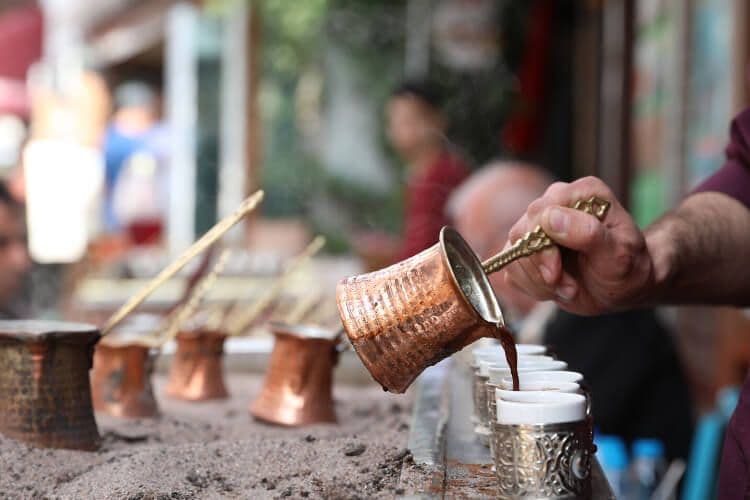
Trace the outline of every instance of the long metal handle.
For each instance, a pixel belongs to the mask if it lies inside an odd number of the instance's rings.
[[[486,274],[490,274],[498,271],[508,264],[520,258],[532,255],[554,245],[553,241],[549,237],[539,225],[532,231],[528,232],[511,246],[502,252],[488,259],[481,264]],[[586,200],[580,200],[576,202],[573,208],[595,216],[600,220],[603,220],[610,206],[610,202],[594,196]]]

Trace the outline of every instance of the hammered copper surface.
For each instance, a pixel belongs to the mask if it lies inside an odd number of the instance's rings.
[[[92,407],[89,378],[94,346],[99,338],[99,333],[95,326],[72,323],[24,320],[20,321],[0,321],[0,434],[37,446],[89,450],[94,450],[99,447],[100,439]]]
[[[423,370],[482,337],[496,336],[504,321],[497,300],[476,256],[459,234],[449,228],[444,228],[438,244],[410,258],[379,271],[345,279],[337,286],[337,302],[343,325],[355,350],[375,380],[391,392],[402,393]]]
[[[337,422],[332,395],[332,383],[333,371],[338,359],[338,337],[311,336],[308,328],[296,325],[272,324],[272,330],[275,336],[275,342],[262,389],[258,397],[251,405],[249,411],[254,417],[270,423],[288,426],[298,426],[324,422]]]
[[[177,399],[196,401],[223,399],[228,397],[223,371],[223,347],[226,336],[223,332],[199,329],[201,330],[179,332],[176,338],[177,348],[171,363],[166,392],[168,396]]]
[[[95,411],[116,417],[131,418],[153,417],[158,415],[159,411],[154,395],[151,381],[154,365],[154,355],[149,347],[136,344],[108,344],[105,339],[97,345],[94,356],[94,362],[91,378],[93,405]]]

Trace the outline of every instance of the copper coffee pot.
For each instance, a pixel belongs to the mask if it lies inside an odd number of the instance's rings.
[[[332,385],[333,369],[337,363],[340,335],[332,334],[330,330],[304,325],[291,325],[280,323],[272,323],[271,328],[275,338],[275,342],[263,386],[259,395],[249,408],[250,413],[256,418],[270,423],[287,426],[300,426],[316,423],[337,422],[332,395]]]
[[[100,437],[93,412],[89,377],[94,347],[101,334],[95,326],[75,323],[33,320],[0,321],[0,433],[33,445],[44,447],[96,450],[100,445]]]
[[[179,332],[175,339],[177,346],[170,369],[166,391],[167,396],[177,399],[192,401],[199,401],[228,398],[228,392],[224,381],[223,366],[223,348],[226,334],[218,330],[197,327],[190,329],[186,328]]]
[[[128,341],[107,337],[96,346],[91,377],[93,405],[95,411],[116,417],[131,418],[155,417],[160,413],[154,395],[151,380],[154,367],[155,350],[149,346],[140,344],[136,341]]]
[[[482,263],[460,234],[451,228],[443,227],[437,244],[410,258],[381,270],[345,279],[337,285],[337,302],[342,322],[353,347],[375,380],[391,392],[402,393],[424,369],[483,337],[499,337],[503,344],[513,345],[512,335],[506,330],[500,306],[487,276],[518,259],[540,251],[554,244],[539,226],[506,250]],[[609,202],[593,197],[577,203],[573,207],[602,219],[609,207]]]

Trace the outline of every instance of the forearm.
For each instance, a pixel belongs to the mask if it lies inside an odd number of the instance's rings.
[[[662,218],[646,230],[646,241],[653,264],[655,286],[644,300],[650,303],[717,303],[743,305],[750,305],[750,209],[731,197],[715,192],[704,192],[687,197],[679,207]]]

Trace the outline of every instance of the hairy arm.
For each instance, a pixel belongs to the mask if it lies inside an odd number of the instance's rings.
[[[687,197],[678,208],[666,215],[651,226],[645,232],[646,244],[653,263],[654,283],[653,292],[643,296],[645,303],[700,303],[750,305],[750,209],[732,197],[716,192],[703,192]]]

